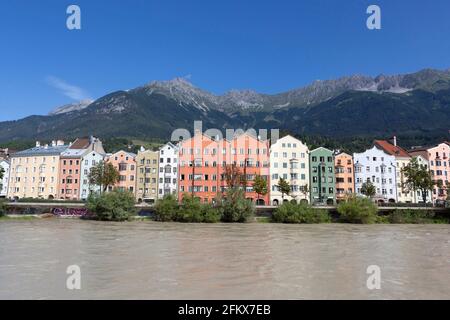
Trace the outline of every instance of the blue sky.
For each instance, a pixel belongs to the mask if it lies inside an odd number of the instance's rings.
[[[0,0],[0,120],[11,120],[34,114],[45,114],[55,107],[83,98],[98,98],[112,91],[132,88],[154,80],[167,80],[176,77],[188,77],[195,85],[219,94],[231,89],[252,89],[265,93],[276,93],[305,85],[317,79],[330,79],[357,73],[371,75],[413,72],[428,67],[443,69],[450,68],[450,0],[421,1],[405,0],[303,0],[213,0],[130,0],[126,1],[76,0],[9,1]],[[66,9],[71,3],[81,6],[82,30],[70,31],[66,28]],[[382,29],[374,31],[366,29],[366,9],[371,4],[380,5],[382,12]]]

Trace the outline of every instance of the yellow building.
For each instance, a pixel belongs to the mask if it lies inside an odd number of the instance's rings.
[[[65,151],[69,146],[65,145],[63,141],[53,141],[51,145],[42,145],[36,141],[36,147],[15,153],[11,157],[10,176],[10,180],[7,197],[11,199],[26,198],[55,199],[57,195],[58,189],[58,177],[61,153]]]
[[[158,187],[159,165],[159,151],[155,151],[147,150],[141,148],[136,158],[137,174],[137,178],[136,199],[140,202],[145,201],[143,202],[154,203],[158,197]]]

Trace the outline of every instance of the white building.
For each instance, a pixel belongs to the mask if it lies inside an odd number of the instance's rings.
[[[175,145],[170,142],[160,148],[159,152],[160,156],[159,167],[159,183],[158,198],[162,198],[166,195],[170,194],[177,195],[178,177],[178,156],[179,148]]]
[[[80,198],[83,200],[87,199],[91,193],[97,193],[101,191],[100,186],[94,185],[89,184],[89,175],[91,168],[95,166],[99,163],[104,160],[105,155],[101,153],[95,151],[91,151],[83,156],[81,163],[80,191]]]
[[[284,196],[284,201],[296,200],[298,203],[302,200],[309,201],[309,152],[308,147],[299,140],[289,135],[288,135],[280,139],[270,147],[270,173],[271,177],[270,182],[270,200],[273,205],[281,204],[283,200],[282,195],[277,186],[280,178],[285,179],[291,185],[291,192],[289,196]]]
[[[6,198],[8,192],[9,176],[10,165],[8,161],[4,160],[1,160],[0,163],[0,167],[3,168],[3,177],[0,181],[0,198]]]
[[[384,140],[375,140],[374,145],[386,153],[390,155],[395,157],[396,161],[396,169],[397,191],[397,198],[398,202],[405,203],[413,203],[415,198],[414,192],[405,187],[404,184],[406,182],[406,178],[402,170],[407,166],[408,166],[411,160],[411,157],[408,152],[404,149],[397,145],[397,138],[394,136],[391,142]]]
[[[361,195],[361,188],[364,183],[370,181],[375,186],[376,190],[375,199],[380,202],[398,202],[397,192],[396,169],[396,161],[395,157],[388,154],[374,146],[373,148],[361,153],[354,153],[355,175],[355,189],[357,193]]]

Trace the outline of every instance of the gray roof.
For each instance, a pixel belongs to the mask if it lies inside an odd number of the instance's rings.
[[[44,156],[50,156],[59,155],[66,150],[69,146],[68,145],[65,145],[61,146],[52,146],[44,147],[46,146],[35,147],[22,151],[20,151],[12,155],[12,157],[23,157]]]
[[[61,157],[70,158],[80,158],[89,150],[85,149],[71,149],[69,148],[67,149],[61,153]]]

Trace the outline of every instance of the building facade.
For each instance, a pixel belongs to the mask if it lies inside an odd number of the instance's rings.
[[[427,160],[429,165],[430,171],[436,184],[432,191],[432,195],[433,203],[436,203],[436,201],[442,201],[446,200],[448,194],[447,185],[450,190],[450,145],[446,142],[429,147],[411,150],[409,153],[414,156],[420,155]]]
[[[108,186],[108,190],[111,191],[114,189],[118,189],[124,191],[128,191],[135,194],[136,190],[136,154],[124,151],[121,150],[113,154],[107,156],[106,162],[111,164],[118,170],[119,174],[119,181],[113,186]]]
[[[80,193],[80,197],[82,200],[86,200],[90,194],[97,194],[101,192],[101,186],[90,184],[89,179],[89,174],[92,168],[99,164],[100,162],[104,161],[105,155],[104,153],[100,153],[96,151],[91,151],[84,155],[81,161]]]
[[[68,148],[68,149],[61,153],[59,169],[58,198],[65,200],[78,200],[80,197],[80,190],[81,168],[81,160],[86,150],[82,149],[72,149]]]
[[[181,142],[179,152],[179,167],[178,190],[178,197],[180,201],[186,194],[198,197],[203,202],[212,202],[221,191],[221,187],[225,185],[222,176],[225,162],[220,161],[225,159],[222,154],[218,154],[220,147],[220,142],[206,135],[198,133],[192,137]],[[226,142],[223,142],[226,148],[225,153],[229,149]]]
[[[177,196],[178,184],[178,159],[179,147],[169,142],[160,148],[159,153],[159,177],[158,198],[162,198],[167,195],[171,194]]]
[[[375,186],[376,192],[374,199],[381,203],[384,202],[398,202],[397,190],[396,171],[396,161],[395,157],[388,154],[375,146],[374,147],[362,153],[354,153],[355,173],[355,187],[357,194],[362,195],[361,190],[363,183],[370,182]]]
[[[326,204],[332,205],[336,203],[335,182],[335,168],[333,152],[327,148],[321,147],[310,151],[310,191],[311,203]]]
[[[7,197],[11,199],[18,198],[28,198],[51,199],[57,198],[58,192],[58,178],[60,162],[60,156],[69,146],[65,145],[63,141],[53,141],[51,145],[42,145],[36,141],[36,147],[18,152],[11,156],[9,189]]]
[[[136,157],[136,164],[137,168],[136,173],[136,198],[138,202],[142,202],[155,203],[158,197],[159,159],[159,151],[146,150],[143,148],[141,148]]]
[[[340,153],[335,156],[335,172],[336,194],[336,201],[339,202],[344,200],[350,195],[355,193],[354,174],[354,169],[353,156],[346,153]]]
[[[0,198],[6,198],[8,193],[9,177],[10,168],[10,164],[9,161],[5,160],[0,160],[0,168],[3,169],[3,176],[1,180],[0,181]]]
[[[86,177],[82,177],[83,171],[82,165],[84,157],[90,152],[94,152],[104,154],[102,142],[97,138],[91,136],[89,137],[78,138],[72,143],[71,143],[68,149],[61,153],[60,159],[59,174],[58,198],[66,200],[77,200],[86,198],[86,193],[82,196],[82,190],[86,190],[84,184]]]
[[[193,137],[185,140],[180,143],[179,161],[179,181],[178,194],[180,201],[185,193],[199,198],[203,202],[213,202],[219,193],[225,192],[228,186],[227,185],[225,172],[227,167],[231,166],[237,169],[241,175],[246,177],[246,185],[242,186],[245,190],[246,198],[260,205],[265,205],[269,203],[270,198],[268,193],[265,195],[258,195],[253,188],[253,182],[257,174],[267,181],[268,189],[270,184],[269,179],[269,146],[267,140],[261,140],[247,133],[235,137],[230,141],[223,139],[216,139],[203,134],[197,134]]]
[[[407,203],[411,203],[415,202],[416,197],[413,191],[408,189],[405,185],[406,179],[402,170],[410,163],[411,157],[407,151],[397,145],[397,140],[394,136],[392,143],[384,140],[375,140],[374,144],[386,153],[395,157],[396,163],[396,169],[397,191],[397,196],[398,202]]]
[[[305,201],[309,203],[310,199],[309,186],[309,148],[299,140],[289,135],[280,139],[270,146],[270,203],[277,206],[283,202],[283,198],[278,186],[279,179],[282,178],[288,182],[291,187],[291,192],[288,196],[284,196],[284,201],[290,201],[295,200],[296,202]]]

